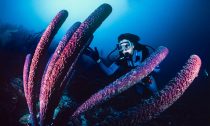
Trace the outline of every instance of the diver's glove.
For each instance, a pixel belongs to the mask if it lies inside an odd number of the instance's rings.
[[[100,60],[98,49],[95,47],[94,46],[93,55],[92,53],[92,58],[98,63],[102,62],[101,61],[101,58]]]

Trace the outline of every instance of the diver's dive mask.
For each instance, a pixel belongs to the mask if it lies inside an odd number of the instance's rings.
[[[125,55],[125,56],[129,54],[130,55],[134,54],[133,53],[134,47],[133,43],[126,39],[124,39],[120,41],[118,45],[117,43],[117,47],[119,51],[120,52]]]

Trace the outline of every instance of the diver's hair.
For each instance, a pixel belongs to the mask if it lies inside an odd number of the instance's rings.
[[[119,42],[124,39],[126,39],[134,43],[138,43],[136,42],[140,41],[140,37],[134,34],[129,33],[125,33],[118,36],[118,42]]]

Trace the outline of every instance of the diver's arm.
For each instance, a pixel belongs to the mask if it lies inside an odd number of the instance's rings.
[[[100,58],[97,62],[104,73],[109,76],[113,74],[119,67],[116,63],[112,63],[108,68],[101,60]]]

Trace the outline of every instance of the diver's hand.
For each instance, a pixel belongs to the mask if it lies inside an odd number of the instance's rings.
[[[94,49],[92,57],[96,62],[100,62],[100,59],[98,50],[95,46]]]

